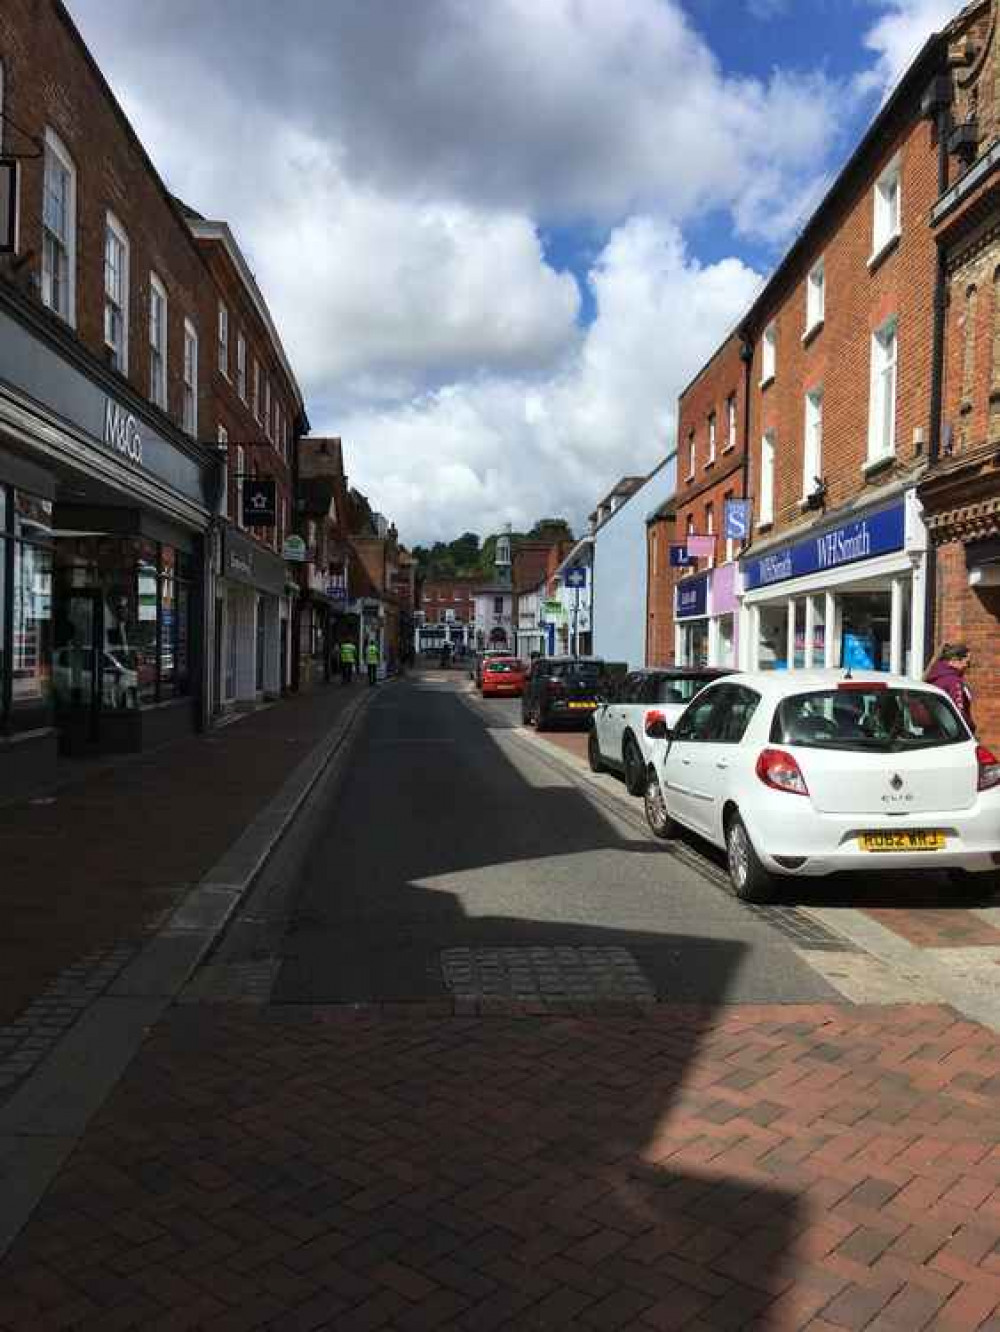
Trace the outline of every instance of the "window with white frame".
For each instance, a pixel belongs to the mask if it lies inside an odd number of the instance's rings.
[[[237,390],[241,399],[246,403],[247,397],[246,348],[246,342],[243,332],[238,332],[236,348],[237,358]]]
[[[76,207],[76,170],[66,149],[52,130],[46,128],[44,148],[43,213],[42,228],[42,300],[45,305],[71,325],[75,325]]]
[[[894,317],[872,335],[871,354],[871,376],[868,451],[869,462],[875,462],[890,456],[895,452],[895,424],[897,369],[897,325]]]
[[[776,444],[774,431],[768,431],[763,434],[761,445],[759,490],[758,497],[758,525],[763,526],[771,524],[774,519],[774,488]]]
[[[714,411],[709,414],[707,426],[708,432],[708,451],[707,464],[713,463],[716,459],[717,441],[717,427],[716,414]]]
[[[126,374],[128,366],[129,251],[129,242],[123,227],[110,211],[106,216],[104,270],[104,338],[112,368]]]
[[[901,173],[898,155],[877,179],[874,190],[873,247],[873,258],[879,255],[884,248],[900,235],[901,227]]]
[[[150,376],[150,400],[163,410],[167,410],[167,385],[168,303],[165,287],[155,273],[150,273],[149,338]]]
[[[255,359],[253,363],[253,395],[252,408],[254,417],[259,423],[260,419],[261,384],[260,363]]]
[[[761,352],[761,386],[766,385],[775,378],[776,370],[776,325],[772,322],[765,329],[762,337]]]
[[[228,430],[220,424],[217,428],[217,440],[220,450],[221,479],[218,512],[221,517],[229,518],[229,472],[228,449]]]
[[[736,447],[737,422],[736,407],[736,394],[730,394],[726,401],[726,443],[724,447],[725,452]]]
[[[825,261],[821,258],[813,267],[808,274],[806,287],[806,318],[805,331],[807,335],[816,329],[825,319]]]
[[[183,429],[193,437],[197,437],[198,379],[198,338],[195,328],[189,319],[184,320],[183,377],[183,406],[182,423]]]
[[[804,444],[803,451],[803,499],[808,498],[821,484],[822,458],[823,402],[823,393],[821,388],[815,388],[805,394]]]
[[[235,507],[237,526],[244,528],[243,493],[243,484],[245,477],[245,448],[241,445],[236,445],[236,469]]]
[[[221,373],[227,378],[229,377],[229,330],[228,311],[226,306],[220,302],[218,308],[218,367]]]
[[[688,469],[687,474],[688,478],[693,478],[695,474],[696,460],[695,434],[692,429],[688,435]]]

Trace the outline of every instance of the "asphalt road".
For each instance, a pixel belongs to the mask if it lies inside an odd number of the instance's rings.
[[[517,705],[501,701],[491,712],[474,703],[457,671],[448,679],[416,679],[380,688],[339,788],[331,792],[298,871],[272,999],[275,1003],[361,1003],[492,996],[728,1002],[811,1001],[838,997],[762,914],[741,906],[690,860],[668,850],[590,791],[515,724]]]

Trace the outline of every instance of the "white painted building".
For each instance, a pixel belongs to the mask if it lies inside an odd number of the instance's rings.
[[[676,456],[672,455],[645,478],[625,478],[601,502],[591,516],[593,549],[592,634],[592,653],[606,661],[625,663],[630,671],[645,665],[647,593],[647,518],[649,513],[673,494],[676,483]]]

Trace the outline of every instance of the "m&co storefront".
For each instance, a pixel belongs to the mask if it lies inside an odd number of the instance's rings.
[[[70,334],[14,295],[0,295],[0,801],[21,795],[53,778],[57,753],[140,749],[196,727],[201,699],[202,621],[205,538],[211,519],[218,466],[209,454],[136,396],[125,381],[90,363]]]
[[[755,546],[753,553],[741,561],[742,592],[740,668],[744,669],[792,669],[849,667],[921,675],[924,663],[927,586],[927,537],[915,492],[911,491],[816,529],[793,543]]]

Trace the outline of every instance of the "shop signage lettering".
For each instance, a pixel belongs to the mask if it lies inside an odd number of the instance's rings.
[[[699,577],[685,580],[676,587],[676,614],[678,618],[683,617],[705,616],[707,612],[707,600],[708,578],[706,574]]]
[[[229,572],[240,574],[248,578],[252,578],[253,572],[253,563],[251,557],[230,549],[229,554]]]
[[[105,406],[104,439],[107,445],[137,465],[141,465],[143,460],[141,427],[137,419],[112,400],[107,398]]]
[[[746,589],[750,590],[842,566],[902,549],[905,542],[905,505],[900,503],[773,553],[742,563]]]

